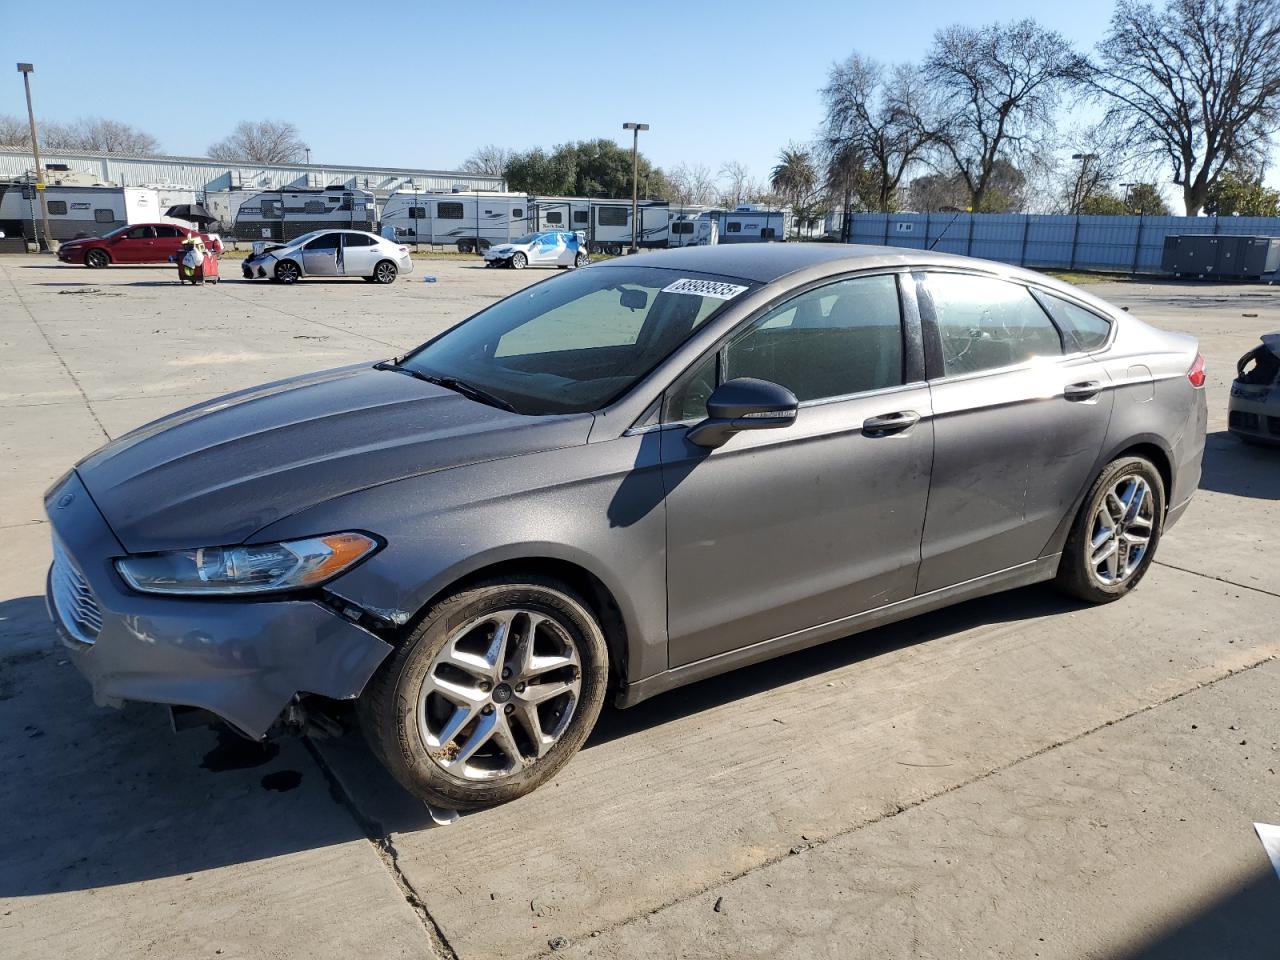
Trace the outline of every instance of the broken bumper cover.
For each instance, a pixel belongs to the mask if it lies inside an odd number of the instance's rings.
[[[204,708],[249,736],[260,739],[299,691],[345,700],[358,696],[391,647],[372,633],[348,621],[321,603],[303,599],[223,600],[145,595],[129,590],[115,570],[113,560],[125,554],[75,473],[48,493],[46,505],[53,528],[56,555],[46,594],[47,607],[74,664],[92,684],[95,702],[112,705],[127,700]],[[76,586],[70,603],[66,583]]]

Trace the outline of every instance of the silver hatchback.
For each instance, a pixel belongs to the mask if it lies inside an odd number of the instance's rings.
[[[244,260],[242,268],[245,279],[267,279],[287,283],[311,276],[338,277],[360,277],[368,282],[392,284],[399,274],[412,272],[412,263],[408,248],[369,232],[354,230],[321,230],[305,234],[293,240],[268,246]]]

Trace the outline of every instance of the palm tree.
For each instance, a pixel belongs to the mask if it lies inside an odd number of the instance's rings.
[[[809,150],[791,144],[780,152],[779,161],[771,171],[770,184],[775,191],[789,200],[793,209],[793,222],[798,228],[800,219],[808,212],[805,208],[810,205],[818,184],[818,176]]]

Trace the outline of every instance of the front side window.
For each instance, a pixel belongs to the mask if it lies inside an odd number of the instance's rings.
[[[896,278],[892,274],[848,279],[813,289],[771,310],[726,345],[723,357],[723,378],[751,377],[778,383],[790,389],[800,401],[824,399],[901,385],[903,381],[903,338]]]
[[[626,208],[613,206],[615,207],[602,207],[598,209],[598,224],[602,226],[626,226],[628,219],[628,212]]]
[[[307,243],[306,250],[311,251],[317,251],[336,250],[339,245],[341,234],[337,233],[326,233]]]
[[[927,276],[926,287],[935,312],[945,376],[962,375],[1024,363],[1036,357],[1062,355],[1062,343],[1055,327],[1025,286],[995,278],[966,274],[932,273]]]
[[[451,219],[458,220],[463,219],[464,215],[463,204],[459,202],[438,202],[436,215],[438,219]]]
[[[696,276],[650,267],[612,267],[598,270],[579,270],[516,293],[441,335],[404,360],[404,367],[428,375],[458,378],[511,404],[520,413],[534,415],[598,410],[625,393],[735,297],[751,289],[750,282],[715,276]],[[681,280],[713,280],[706,296],[692,284],[684,285],[690,292],[666,289]]]
[[[1041,292],[1039,298],[1049,310],[1062,333],[1069,352],[1086,352],[1098,349],[1106,342],[1110,332],[1110,322],[1097,314],[1075,304],[1052,295]]]
[[[141,240],[142,239],[151,239],[155,237],[155,229],[149,226],[139,226],[131,229],[125,235],[127,239]]]

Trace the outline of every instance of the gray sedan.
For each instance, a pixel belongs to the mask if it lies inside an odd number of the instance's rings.
[[[412,261],[407,247],[365,231],[349,230],[317,230],[290,241],[266,245],[262,250],[245,259],[241,268],[245,279],[267,279],[291,284],[307,276],[338,277],[360,277],[367,281],[385,284],[393,283],[399,274],[412,272]]]
[[[1160,331],[1062,282],[996,264],[915,250],[790,244],[693,248],[629,257],[556,276],[504,299],[406,355],[267,384],[183,410],[107,444],[50,488],[46,503],[55,544],[48,605],[74,661],[104,704],[140,699],[207,711],[250,738],[343,719],[350,700],[372,750],[407,788],[431,803],[461,809],[514,799],[550,778],[585,741],[607,697],[623,707],[705,677],[983,594],[1048,580],[1086,603],[1113,602],[1139,585],[1165,532],[1184,512],[1199,480],[1206,421],[1204,362],[1192,337]]]

